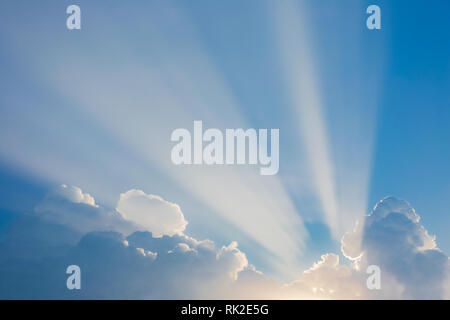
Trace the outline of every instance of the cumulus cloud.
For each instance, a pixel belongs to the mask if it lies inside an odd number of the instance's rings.
[[[364,286],[365,282],[363,275],[357,272],[352,268],[345,265],[340,265],[339,260],[339,256],[335,254],[326,254],[321,256],[321,260],[317,262],[309,269],[304,272],[300,279],[286,286],[286,289],[295,295],[309,294],[311,298],[335,298],[342,299],[361,298],[365,290]]]
[[[95,199],[90,195],[82,191],[79,187],[73,186],[68,186],[63,184],[49,192],[45,197],[42,202],[35,206],[35,213],[38,217],[48,221],[69,227],[79,232],[84,233],[92,231],[111,230],[127,233],[134,231],[137,227],[125,220],[118,212],[111,210],[106,210],[95,203]]]
[[[89,205],[93,207],[99,207],[95,203],[94,199],[91,195],[87,193],[83,193],[79,187],[73,186],[68,186],[63,183],[60,187],[53,190],[47,195],[47,198],[63,198],[71,202],[76,203],[83,203]]]
[[[178,205],[168,202],[157,196],[147,195],[143,191],[133,190],[122,194],[117,208],[122,212],[108,211],[95,204],[94,198],[86,198],[80,188],[61,186],[52,191],[37,205],[34,213],[22,215],[0,242],[2,253],[0,260],[0,298],[68,298],[102,299],[131,298],[207,298],[212,294],[220,297],[223,288],[236,281],[237,275],[248,266],[246,255],[239,250],[236,241],[218,249],[212,240],[198,240],[182,233],[187,223]],[[82,271],[82,291],[69,291],[65,286],[65,268],[72,264],[79,265]],[[128,232],[116,232],[124,227],[125,222]],[[122,215],[132,219],[134,221],[124,220]],[[31,288],[40,288],[37,292]]]
[[[247,266],[245,255],[237,248],[237,244],[233,243],[217,251],[209,247],[201,246],[193,247],[183,242],[177,244],[169,251],[157,251],[156,247],[163,248],[164,244],[153,247],[137,248],[118,232],[89,232],[73,247],[60,257],[14,262],[15,273],[10,273],[12,263],[0,263],[0,298],[54,298],[111,299],[122,299],[139,298],[143,299],[194,298],[208,298],[211,294],[219,296],[220,291],[234,282],[236,274]],[[72,264],[78,265],[82,272],[82,291],[68,291],[65,287],[65,268]],[[152,238],[152,243],[165,242],[168,238]],[[152,237],[150,233],[140,234],[140,237]],[[40,287],[39,291],[29,290]]]
[[[305,272],[295,281],[280,288],[270,286],[275,296],[283,298],[332,299],[448,299],[450,291],[450,271],[449,258],[437,246],[435,236],[430,235],[420,222],[420,217],[408,202],[392,197],[388,197],[379,202],[369,215],[361,217],[355,224],[353,231],[346,233],[341,241],[342,254],[349,260],[341,262],[338,255],[330,253],[322,255],[321,259]],[[369,290],[367,286],[368,275],[367,268],[372,265],[379,266],[381,273],[381,290]]]
[[[430,235],[420,222],[420,217],[408,202],[392,197],[388,197],[379,202],[369,215],[361,217],[356,223],[353,231],[346,233],[341,240],[342,254],[352,262],[348,265],[339,264],[339,256],[331,254],[323,255],[321,260],[310,269],[305,271],[301,279],[290,285],[290,289],[302,289],[313,290],[316,296],[323,298],[336,298],[345,299],[358,298],[371,299],[375,298],[406,299],[436,299],[445,298],[446,280],[450,274],[450,270],[447,256],[437,248],[435,237]],[[366,281],[368,277],[366,273],[367,267],[375,264],[381,271],[381,290],[367,290]]]
[[[227,246],[223,246],[217,254],[217,260],[223,262],[223,264],[227,266],[226,270],[228,275],[230,279],[236,280],[238,277],[238,273],[243,270],[247,267],[248,263],[247,259],[244,253],[243,253],[238,249],[238,245],[235,241]]]
[[[167,235],[171,236],[176,234],[180,234],[185,230],[187,223],[181,210],[178,205],[167,201],[159,196],[148,194],[150,195],[145,194],[142,190],[133,189],[121,194],[116,210],[127,220],[132,222],[139,227],[140,231],[150,231],[156,237]]]
[[[448,298],[450,291],[448,257],[437,248],[436,240],[420,223],[420,217],[406,201],[389,197],[379,202],[369,215],[361,217],[353,229],[342,238],[342,260],[338,254],[329,253],[322,255],[321,259],[290,283],[284,285],[267,277],[250,264],[236,242],[220,246],[209,240],[199,240],[185,234],[186,221],[178,205],[166,201],[160,197],[146,194],[138,190],[131,190],[121,195],[116,211],[108,211],[95,204],[94,198],[85,194],[78,188],[61,186],[47,195],[32,214],[23,214],[0,242],[0,298],[130,299],[200,299],[205,298],[262,299],[356,299],[411,298],[415,299]],[[66,277],[65,268],[72,264],[78,264],[82,271],[82,290],[69,291],[65,286]],[[366,283],[368,276],[366,268],[374,264],[381,268],[381,290],[368,290]]]
[[[448,257],[437,247],[435,237],[430,235],[421,223],[418,215],[408,202],[392,197],[388,197],[378,203],[369,215],[360,220],[354,231],[345,235],[342,240],[343,253],[350,258],[357,259],[361,267],[373,264],[378,265],[384,274],[394,278],[403,288],[400,298],[417,299],[429,299],[442,298],[444,294],[444,281],[449,273]]]

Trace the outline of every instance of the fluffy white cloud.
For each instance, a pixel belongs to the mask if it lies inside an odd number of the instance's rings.
[[[354,230],[345,234],[342,240],[342,253],[353,262],[348,266],[341,266],[337,255],[323,255],[321,261],[305,272],[299,283],[313,289],[322,296],[327,297],[350,298],[377,298],[436,299],[445,297],[445,281],[450,274],[450,268],[447,256],[437,248],[435,237],[430,235],[420,223],[420,217],[406,201],[392,197],[388,197],[379,202],[369,215],[363,217],[357,221]],[[366,268],[371,265],[376,265],[380,267],[381,273],[381,290],[368,291],[366,285]]]
[[[122,194],[116,212],[109,212],[96,205],[93,198],[86,197],[80,189],[61,186],[59,190],[53,191],[37,206],[34,214],[21,216],[0,242],[0,298],[78,298],[91,299],[118,298],[181,299],[186,298],[279,299],[317,299],[448,298],[450,293],[449,258],[437,248],[436,241],[420,223],[420,218],[407,202],[393,198],[387,198],[379,202],[370,214],[357,221],[355,228],[342,238],[342,250],[344,261],[336,254],[328,253],[291,283],[284,285],[268,278],[248,263],[246,256],[234,241],[218,249],[212,240],[198,240],[182,233],[187,223],[179,207],[158,197],[134,189]],[[72,263],[81,266],[84,282],[83,289],[77,292],[66,290],[64,269]],[[369,290],[366,285],[367,278],[366,267],[372,264],[378,265],[381,270],[381,290]],[[132,223],[124,220],[121,215],[126,216]],[[129,229],[125,233],[119,229]],[[29,290],[38,287],[42,290]]]
[[[127,242],[119,232],[90,232],[82,237],[78,244],[56,257],[48,258],[42,257],[20,261],[0,261],[0,298],[37,298],[62,299],[78,298],[89,299],[126,299],[135,298],[158,299],[207,298],[213,296],[222,297],[224,289],[236,282],[235,275],[248,266],[245,255],[237,248],[237,244],[233,243],[218,250],[200,244],[192,247],[183,241],[168,250],[161,250],[170,237],[153,238],[150,233],[143,233],[139,235],[140,240],[150,240],[154,247],[136,247],[132,238]],[[75,263],[82,269],[82,291],[69,291],[64,286],[66,275],[64,271],[67,266]],[[36,287],[42,288],[37,291],[29,290]],[[16,271],[11,273],[12,267]]]
[[[142,192],[135,190],[123,194],[118,206],[122,213],[108,211],[96,205],[93,198],[87,204],[66,191],[73,190],[83,192],[78,188],[69,188],[61,186],[47,195],[31,215],[25,214],[21,217],[0,242],[1,255],[0,260],[0,298],[185,298],[200,297],[207,298],[211,294],[221,297],[224,289],[236,281],[239,272],[245,269],[248,263],[245,254],[239,250],[236,242],[218,249],[212,240],[198,240],[181,233],[187,223],[177,205],[168,202],[157,196],[148,196]],[[81,267],[84,279],[90,279],[80,292],[70,292],[63,286],[66,275],[64,271],[69,264],[76,264]],[[134,219],[145,218],[138,226],[126,221],[121,216],[125,211],[134,215]],[[38,292],[29,290],[30,286],[43,288]],[[163,225],[164,229],[158,228],[158,221]],[[152,215],[151,220],[146,220],[147,215]],[[148,225],[142,229],[142,223]],[[153,231],[135,231],[140,229]],[[13,274],[9,270],[16,270]]]
[[[132,189],[120,195],[120,199],[117,205],[116,210],[127,220],[132,222],[138,226],[139,230],[152,232],[153,236],[158,237],[165,235],[171,236],[176,234],[180,234],[185,230],[187,223],[181,210],[178,205],[167,201],[160,197],[155,195],[147,194],[140,190]]]
[[[242,271],[247,267],[248,263],[247,259],[244,253],[241,252],[238,248],[238,244],[234,240],[230,245],[222,247],[219,251],[216,256],[218,261],[227,266],[226,270],[229,277],[235,281],[238,277],[238,273]]]
[[[128,234],[136,230],[136,227],[131,223],[123,219],[120,214],[115,211],[107,210],[95,204],[95,200],[91,195],[84,193],[79,187],[73,186],[62,185],[50,191],[41,202],[35,208],[35,213],[38,217],[48,221],[69,227],[79,232],[84,233],[92,231],[111,230],[122,232]]]
[[[370,214],[357,224],[361,226],[343,237],[342,241],[345,254],[353,258],[361,255],[358,262],[363,269],[366,265],[378,265],[381,269],[384,276],[394,278],[402,287],[400,298],[419,299],[427,299],[442,298],[444,294],[443,283],[449,273],[449,267],[448,258],[442,251],[437,248],[435,237],[430,235],[420,222],[419,216],[408,202],[392,197],[388,197],[378,203]],[[384,280],[384,284],[389,283]]]
[[[301,278],[286,287],[293,295],[309,294],[313,298],[335,298],[342,299],[361,298],[365,290],[363,286],[365,282],[364,278],[352,268],[344,265],[340,265],[339,260],[339,256],[334,254],[326,254],[321,256],[321,260],[317,262],[309,269],[304,272]]]
[[[94,199],[91,195],[87,193],[83,193],[79,187],[73,186],[69,186],[62,184],[57,188],[49,193],[48,197],[60,197],[66,199],[71,202],[76,203],[83,203],[95,207],[99,207],[95,203]]]
[[[356,222],[354,230],[344,235],[342,239],[342,252],[344,256],[351,259],[342,263],[337,254],[326,254],[309,269],[305,271],[297,280],[280,288],[266,282],[264,287],[271,290],[273,297],[283,298],[316,299],[434,299],[449,298],[450,289],[450,269],[449,258],[436,246],[436,238],[430,235],[426,229],[420,224],[420,217],[406,201],[391,197],[388,197],[379,202],[369,215],[362,217]],[[381,273],[381,290],[368,290],[366,283],[369,276],[366,272],[369,265],[376,265],[380,267]],[[254,280],[250,286],[258,287]],[[263,282],[259,278],[258,282],[260,287]]]

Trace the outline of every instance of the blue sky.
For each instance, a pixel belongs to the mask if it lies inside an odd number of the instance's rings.
[[[210,239],[222,246],[236,240],[250,263],[276,279],[292,280],[292,276],[309,267],[326,252],[340,253],[340,238],[353,228],[355,221],[387,195],[406,199],[415,208],[428,232],[437,236],[437,245],[447,254],[450,249],[448,204],[450,196],[449,146],[450,84],[449,3],[442,1],[297,1],[282,5],[276,1],[107,1],[77,1],[82,11],[82,30],[68,31],[65,25],[65,9],[72,1],[4,1],[0,6],[0,178],[0,231],[5,235],[21,213],[33,212],[51,190],[62,184],[79,187],[106,210],[115,210],[121,194],[133,189],[160,196],[169,202],[178,204],[189,223],[185,233],[197,239]],[[201,120],[209,128],[280,128],[280,171],[276,177],[260,177],[252,167],[175,167],[170,160],[170,132],[179,127],[191,129],[194,120]],[[380,5],[382,14],[382,30],[366,29],[366,7],[371,4]]]

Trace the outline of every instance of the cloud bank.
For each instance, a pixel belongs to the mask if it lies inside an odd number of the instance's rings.
[[[153,236],[158,237],[165,235],[171,236],[175,234],[181,234],[185,229],[187,223],[181,210],[178,205],[167,201],[158,196],[145,194],[143,191],[133,189],[121,194],[116,210],[126,219],[135,223],[142,230],[147,230],[152,232]]]
[[[210,240],[199,240],[185,234],[186,221],[180,207],[157,196],[133,189],[121,194],[116,210],[107,210],[96,204],[95,199],[78,188],[62,185],[49,193],[32,213],[19,214],[13,225],[0,241],[0,298],[31,299],[199,299],[203,298],[262,299],[404,299],[432,299],[449,297],[449,259],[437,246],[436,241],[420,223],[420,218],[411,206],[405,201],[394,198],[387,198],[379,202],[369,215],[360,217],[354,229],[342,238],[342,255],[328,253],[289,284],[281,284],[269,278],[252,266],[236,242],[220,246]],[[73,264],[80,266],[82,273],[82,290],[68,290],[66,286],[66,267]],[[366,270],[369,265],[378,265],[381,271],[381,290],[368,290],[366,284],[368,276]]]

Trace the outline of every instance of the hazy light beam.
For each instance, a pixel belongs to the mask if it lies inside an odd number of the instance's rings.
[[[340,231],[338,213],[338,202],[336,196],[336,187],[334,175],[334,171],[323,113],[322,104],[314,62],[311,52],[309,39],[306,30],[305,19],[302,13],[302,8],[297,6],[298,1],[273,1],[273,11],[276,33],[282,59],[282,66],[286,78],[292,110],[297,117],[300,138],[304,145],[307,159],[311,168],[315,186],[327,223],[336,239],[340,236]]]

